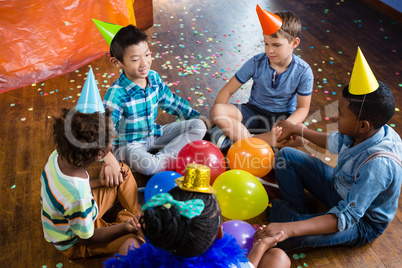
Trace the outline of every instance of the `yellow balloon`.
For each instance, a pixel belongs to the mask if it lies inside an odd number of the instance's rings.
[[[213,184],[213,188],[217,191],[215,194],[219,203],[223,216],[230,219],[237,220],[246,220],[255,217],[263,212],[268,205],[268,196],[263,186],[253,174],[243,170],[230,170],[223,173],[219,176],[217,178]]]

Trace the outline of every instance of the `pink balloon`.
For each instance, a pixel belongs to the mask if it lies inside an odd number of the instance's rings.
[[[208,141],[201,140],[191,142],[182,148],[177,157],[176,164],[176,172],[184,175],[187,164],[191,163],[195,163],[205,165],[211,168],[211,179],[210,184],[212,185],[216,178],[221,174],[226,171],[226,164],[225,159],[222,153],[217,146],[212,143]]]
[[[228,221],[227,221],[222,224],[224,232],[225,233],[230,234],[235,237],[236,240],[241,249],[246,249],[247,251],[246,256],[247,256],[253,246],[254,234],[256,231],[250,224],[244,221],[238,220],[230,220]]]

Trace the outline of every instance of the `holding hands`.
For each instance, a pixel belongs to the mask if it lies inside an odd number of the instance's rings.
[[[254,242],[254,246],[261,247],[262,247],[266,250],[276,246],[278,242],[279,242],[283,241],[284,233],[285,232],[281,231],[280,232],[273,236],[263,236],[260,238],[255,238]]]
[[[271,223],[269,224],[260,226],[254,235],[254,243],[259,243],[260,241],[267,240],[269,237],[269,242],[273,242],[275,243],[274,247],[277,242],[281,242],[289,238],[289,232],[286,228],[286,224],[284,223]]]
[[[278,122],[277,121],[276,128],[279,133],[279,135],[277,135],[277,141],[280,142],[286,141],[290,139],[295,139],[295,138],[294,134],[296,133],[295,128],[296,127],[301,127],[297,125],[296,125],[291,122],[287,120],[282,120]]]
[[[277,244],[287,238],[286,231],[281,230],[279,223],[278,225],[272,223],[267,226],[263,225],[262,227],[259,227],[254,236],[254,243],[252,248],[248,256],[249,261],[256,267],[290,267],[290,260],[284,251],[278,248],[274,248]]]

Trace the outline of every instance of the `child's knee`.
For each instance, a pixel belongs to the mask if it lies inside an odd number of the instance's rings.
[[[204,122],[200,119],[193,119],[189,121],[190,125],[187,129],[188,133],[192,135],[191,140],[201,140],[205,135],[207,131],[207,128]]]
[[[291,147],[285,147],[280,150],[279,150],[275,156],[274,163],[274,167],[275,171],[277,171],[281,169],[286,169],[287,167],[287,163],[288,163],[291,156],[293,156],[299,152],[301,151]]]
[[[281,159],[279,158],[289,159],[289,157],[293,156],[301,152],[301,151],[292,147],[284,147],[279,150],[275,157],[275,159]]]
[[[210,118],[213,119],[219,114],[219,110],[220,110],[219,104],[216,104],[212,106],[210,110]]]
[[[226,114],[225,111],[226,110],[227,112],[228,105],[226,104],[214,104],[210,111],[210,117],[213,121]]]
[[[201,131],[206,131],[206,126],[204,122],[200,119],[194,119],[192,120],[192,124],[191,128],[194,129],[199,129]]]
[[[149,165],[142,163],[140,163],[136,169],[136,171],[142,174],[147,176],[151,176],[156,174],[164,170],[156,165]]]
[[[120,246],[119,250],[119,254],[123,255],[127,255],[128,250],[133,250],[134,248],[138,248],[141,246],[142,242],[142,241],[137,238],[129,238]]]
[[[285,147],[283,148],[282,148],[276,153],[275,158],[275,165],[276,167],[276,163],[281,160],[285,158],[286,158],[286,157],[289,153],[289,149],[294,149],[289,147]]]
[[[290,267],[291,263],[290,259],[286,253],[281,249],[277,248],[270,248],[264,255],[258,267]]]

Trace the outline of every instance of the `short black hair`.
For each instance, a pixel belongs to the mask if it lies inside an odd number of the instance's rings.
[[[169,191],[169,192],[175,200],[182,201],[186,201],[192,199],[202,199],[204,203],[205,207],[200,215],[190,219],[179,214],[176,208],[173,206],[168,209],[161,206],[150,209],[146,209],[140,220],[142,230],[145,236],[152,245],[170,252],[171,254],[184,257],[191,257],[198,256],[205,252],[213,243],[220,227],[221,223],[221,213],[219,205],[215,195],[211,194],[185,191],[176,187]]]
[[[391,119],[395,112],[395,102],[394,97],[389,87],[385,83],[378,81],[379,85],[378,89],[371,93],[363,95],[354,95],[349,92],[349,84],[343,90],[342,95],[349,103],[348,107],[356,116],[358,118],[360,113],[360,120],[366,120],[372,123],[375,129],[379,128],[386,124]]]
[[[90,114],[78,112],[75,108],[69,109],[63,108],[60,117],[54,117],[53,132],[53,136],[58,154],[70,164],[77,167],[81,167],[90,160],[98,155],[99,151],[105,151],[108,146],[110,146],[114,138],[114,129],[111,117],[111,110],[106,109],[104,114],[97,112]]]
[[[123,63],[124,54],[127,47],[133,45],[137,45],[142,42],[148,42],[148,36],[142,31],[133,25],[131,24],[127,26],[120,29],[114,37],[111,43],[110,48],[110,55],[118,60]]]

